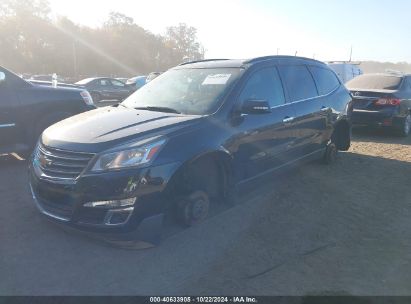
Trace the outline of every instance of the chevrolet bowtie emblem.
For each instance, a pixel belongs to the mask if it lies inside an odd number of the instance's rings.
[[[52,164],[52,160],[49,159],[43,155],[41,157],[40,155],[39,161],[42,167],[50,166]]]

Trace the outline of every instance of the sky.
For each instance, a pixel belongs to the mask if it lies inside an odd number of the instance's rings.
[[[197,38],[206,48],[206,58],[249,58],[258,56],[279,54],[304,56],[326,61],[349,59],[351,46],[353,50],[352,59],[360,61],[369,60],[398,62],[403,61],[411,62],[411,1],[407,0],[250,0],[122,0],[111,1],[103,0],[96,1],[74,0],[49,0],[54,16],[67,16],[76,23],[94,27],[100,26],[107,18],[109,12],[116,11],[132,17],[137,24],[156,34],[163,34],[168,26],[184,23],[197,28]]]

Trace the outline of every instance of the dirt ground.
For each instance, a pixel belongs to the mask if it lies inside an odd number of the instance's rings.
[[[351,151],[341,153],[337,164],[326,166],[311,162],[271,181],[266,187],[257,188],[245,198],[243,203],[208,220],[200,226],[182,231],[165,240],[159,247],[141,251],[132,251],[108,247],[84,237],[65,232],[44,220],[38,213],[31,200],[27,185],[26,162],[0,156],[0,203],[2,207],[0,214],[0,295],[185,295],[190,294],[225,295],[411,295],[411,138],[398,138],[387,132],[355,130]]]

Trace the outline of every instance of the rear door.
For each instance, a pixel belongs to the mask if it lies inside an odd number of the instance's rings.
[[[269,102],[271,109],[271,113],[261,114],[243,114],[240,120],[234,127],[236,134],[231,142],[229,149],[235,157],[236,168],[242,168],[239,180],[245,180],[250,179],[281,166],[292,160],[292,154],[290,150],[293,146],[294,137],[293,126],[287,121],[295,115],[292,105],[285,103],[285,97],[283,87],[276,67],[266,67],[256,71],[249,76],[237,100],[239,109],[246,100],[265,100]]]
[[[323,147],[327,143],[332,134],[333,130],[333,124],[337,121],[339,113],[342,111],[340,102],[341,100],[341,95],[338,93],[341,86],[342,85],[336,74],[331,70],[325,67],[314,65],[307,66],[314,78],[317,88],[319,95],[317,100],[317,104],[320,103],[321,109],[320,118],[326,132],[320,140],[320,143]]]
[[[318,98],[318,92],[313,78],[307,66],[302,64],[296,65],[283,65],[279,66],[280,73],[284,83],[288,96],[288,100],[293,107],[296,114],[293,122],[296,129],[297,137],[295,143],[295,148],[298,152],[299,157],[303,157],[320,149],[320,145],[326,130],[326,124],[324,118],[324,111],[327,111],[326,106],[323,101]]]
[[[5,146],[11,144],[17,143],[19,141],[18,136],[18,129],[19,125],[17,119],[17,109],[19,104],[17,96],[15,91],[13,87],[12,75],[6,71],[0,68],[0,73],[5,73],[5,80],[0,83],[0,146]]]

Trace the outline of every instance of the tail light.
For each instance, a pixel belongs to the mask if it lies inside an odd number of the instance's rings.
[[[400,104],[401,102],[401,100],[400,99],[392,98],[381,98],[383,99],[379,99],[376,101],[375,102],[376,105],[389,106],[396,106]]]
[[[80,92],[80,94],[82,98],[86,105],[94,105],[93,99],[92,98],[88,91],[84,90],[85,91]]]

